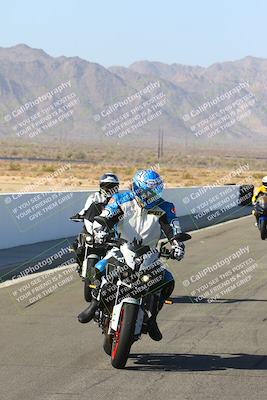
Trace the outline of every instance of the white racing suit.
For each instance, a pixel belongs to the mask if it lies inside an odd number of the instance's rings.
[[[84,217],[84,223],[86,230],[88,233],[92,233],[92,224],[95,216],[100,214],[107,203],[109,199],[105,196],[99,191],[89,195],[87,199],[83,209],[78,213],[79,215]]]
[[[115,194],[105,207],[100,216],[96,217],[93,225],[95,238],[98,237],[100,243],[104,243],[105,237],[111,229],[115,228],[121,239],[124,239],[131,243],[136,239],[137,241],[142,240],[141,246],[148,246],[153,252],[153,257],[157,251],[156,247],[163,231],[174,247],[175,257],[178,261],[183,257],[184,249],[183,243],[178,243],[175,237],[179,232],[172,221],[177,220],[174,205],[162,199],[158,199],[155,205],[149,209],[141,208],[138,203],[132,191]],[[157,314],[164,304],[164,300],[170,296],[174,288],[174,278],[170,271],[165,268],[164,275],[164,279],[157,295],[155,294],[150,317],[148,321],[148,332],[150,337],[154,340],[158,341],[162,339],[162,335],[158,327],[156,320]],[[95,267],[97,280],[101,280],[102,274],[104,274],[107,266],[113,257],[117,259],[121,256],[119,248],[115,247],[107,253],[105,257],[96,263]],[[96,289],[96,293],[92,293],[94,297],[89,307],[78,315],[79,322],[83,323],[87,323],[93,319],[96,311],[99,306],[98,298],[98,289]]]
[[[92,234],[93,230],[93,221],[96,216],[100,215],[107,203],[110,198],[98,191],[94,193],[89,195],[83,209],[76,215],[79,216],[84,217],[84,227],[82,232]],[[80,243],[77,238],[73,244],[73,248],[76,254],[77,262],[81,268],[82,263],[84,258],[85,250],[83,243]]]

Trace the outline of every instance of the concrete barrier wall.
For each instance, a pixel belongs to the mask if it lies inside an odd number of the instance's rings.
[[[69,221],[69,216],[74,214],[82,208],[89,193],[85,192],[52,192],[46,193],[9,194],[0,195],[0,216],[1,220],[0,247],[0,281],[11,279],[30,273],[44,271],[66,263],[73,263],[75,259],[73,253],[69,253],[68,249],[76,235],[80,232],[83,225]],[[234,186],[229,186],[210,188],[193,187],[189,188],[169,189],[165,191],[164,197],[175,204],[182,231],[190,231],[200,229],[207,226],[246,215],[251,212],[251,207],[246,206],[250,201],[253,188]]]
[[[46,193],[24,193],[0,194],[0,219],[1,223],[0,238],[0,249],[4,249],[12,247],[74,236],[80,231],[82,225],[69,221],[69,217],[78,211],[83,208],[85,202],[90,192],[52,192]],[[241,204],[242,190],[241,186],[227,185],[229,186],[208,187],[185,187],[165,190],[164,195],[165,199],[174,203],[176,207],[177,216],[192,216],[197,230],[198,222],[202,225],[203,220],[211,221],[216,218],[221,214],[234,208]]]
[[[244,216],[251,213],[251,200],[253,193],[254,187],[250,185],[234,186],[236,185],[228,185],[224,186],[211,188],[212,187],[200,187],[182,188],[178,192],[174,193],[170,191],[167,196],[169,200],[175,202],[182,231],[191,231],[196,230],[222,222]]]
[[[18,193],[0,195],[0,218],[1,222],[0,241],[0,249],[4,249],[13,247],[75,236],[81,229],[81,224],[69,221],[69,217],[78,211],[83,208],[85,202],[90,192],[52,192],[46,193],[26,193],[22,194]],[[230,186],[213,187],[190,187],[166,189],[164,193],[164,198],[174,203],[176,208],[177,216],[193,216],[195,222],[196,228],[203,225],[204,220],[211,221],[224,213],[233,210],[240,205],[244,204],[246,193],[242,193],[242,186]]]
[[[81,224],[69,221],[69,217],[82,209],[85,202],[88,196],[88,192],[50,192],[48,193],[36,193],[14,194],[1,194],[0,199],[0,217],[1,221],[0,244],[0,249],[2,249],[45,241],[73,236],[77,234],[81,228]]]

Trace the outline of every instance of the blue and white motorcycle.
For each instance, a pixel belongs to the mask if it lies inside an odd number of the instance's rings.
[[[114,368],[124,368],[128,359],[131,347],[134,342],[141,338],[142,333],[148,333],[148,322],[156,303],[159,299],[164,281],[164,274],[166,270],[160,258],[161,257],[170,258],[171,252],[165,247],[166,243],[159,249],[151,249],[147,246],[142,246],[142,243],[136,241],[129,243],[123,240],[111,242],[113,254],[106,268],[105,273],[100,282],[95,283],[99,287],[98,296],[99,308],[96,310],[94,319],[99,325],[105,337],[104,344],[104,351],[111,356],[111,363]],[[178,240],[183,241],[191,239],[191,236],[185,233],[181,233]]]

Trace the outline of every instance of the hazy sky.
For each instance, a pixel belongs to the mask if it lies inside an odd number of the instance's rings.
[[[249,55],[267,58],[267,0],[118,0],[0,0],[1,9],[0,18],[0,46],[7,47],[20,43],[24,43],[30,46],[43,49],[51,55],[79,56],[90,61],[97,62],[105,66],[116,65],[126,66],[135,61],[145,59],[164,62],[206,66],[218,61],[234,60]]]

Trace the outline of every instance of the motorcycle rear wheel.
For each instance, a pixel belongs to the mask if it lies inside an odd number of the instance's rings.
[[[121,310],[120,321],[119,320],[118,330],[115,332],[112,344],[111,363],[113,367],[119,369],[124,368],[127,362],[132,344],[134,340],[134,335],[137,316],[138,315],[139,305],[128,303],[124,303]]]

